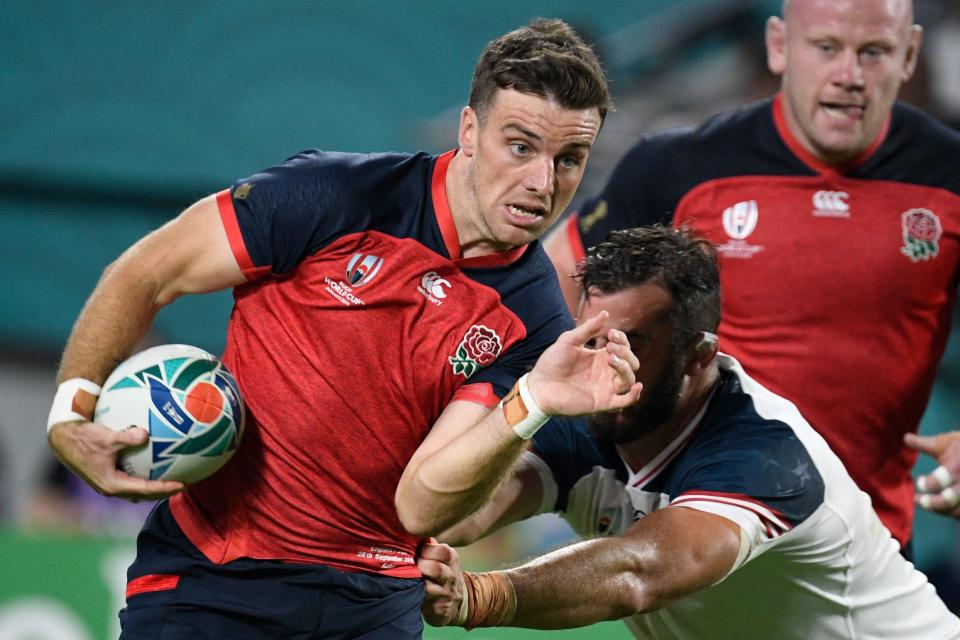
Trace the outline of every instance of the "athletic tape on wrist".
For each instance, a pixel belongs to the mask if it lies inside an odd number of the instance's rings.
[[[483,573],[463,572],[465,592],[464,600],[469,602],[469,610],[463,623],[457,625],[467,628],[508,626],[514,618],[517,608],[517,600],[514,586],[508,575],[501,571]]]
[[[457,617],[451,624],[458,627],[465,627],[469,616],[469,612],[470,608],[469,603],[470,598],[469,597],[470,590],[467,586],[467,577],[468,573],[464,571],[464,579],[465,583],[464,587],[464,591]]]
[[[528,374],[523,374],[512,389],[501,401],[500,406],[507,422],[518,436],[525,440],[529,439],[549,420],[550,416],[541,410],[532,396],[527,383]]]
[[[89,380],[81,378],[73,378],[63,382],[59,385],[48,417],[47,428],[48,434],[54,425],[61,422],[82,420],[87,421],[92,420],[97,399],[101,391],[101,386]]]

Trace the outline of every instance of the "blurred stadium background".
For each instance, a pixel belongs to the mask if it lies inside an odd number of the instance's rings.
[[[699,121],[707,115],[773,92],[777,86],[765,69],[761,30],[766,16],[779,11],[779,0],[644,0],[586,3],[581,0],[488,1],[481,6],[437,0],[330,0],[322,2],[113,3],[69,0],[58,2],[3,2],[0,47],[0,292],[0,640],[100,640],[118,635],[115,613],[123,598],[124,572],[145,507],[101,499],[59,469],[46,447],[43,427],[53,391],[57,359],[73,321],[103,268],[135,239],[173,216],[188,203],[303,149],[441,151],[454,147],[458,110],[465,101],[474,60],[488,40],[537,16],[563,17],[596,43],[611,77],[617,108],[608,118],[577,201],[599,188],[616,159],[643,131]],[[960,7],[955,0],[918,0],[917,19],[927,29],[922,65],[903,96],[957,127],[960,120]],[[220,353],[231,297],[227,293],[182,300],[159,316],[150,343],[186,342]],[[570,540],[570,531],[557,518],[542,516],[464,550],[467,568],[489,568],[521,559]],[[955,522],[921,513],[915,534],[917,564],[932,576],[945,597],[957,611],[958,553]],[[960,410],[960,337],[955,329],[922,430],[929,433],[957,427]],[[627,638],[618,622],[551,636]],[[542,632],[474,631],[470,638],[533,638]],[[461,630],[428,630],[427,638],[464,637]]]

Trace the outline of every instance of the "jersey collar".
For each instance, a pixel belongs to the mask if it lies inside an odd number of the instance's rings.
[[[708,397],[698,412],[688,423],[680,433],[649,462],[638,471],[634,471],[621,455],[621,460],[627,469],[628,475],[627,486],[641,489],[657,476],[671,461],[675,459],[691,440],[699,427],[706,412],[711,403],[719,385],[715,385]]]
[[[459,239],[447,197],[445,179],[450,162],[457,150],[451,150],[437,157],[435,163],[432,180],[432,201],[437,220],[447,253],[452,261],[461,267],[473,268],[494,267],[510,264],[520,258],[528,248],[529,243],[508,251],[470,258],[462,258]]]
[[[819,159],[803,146],[792,134],[787,123],[783,105],[783,92],[778,92],[774,98],[772,107],[774,122],[778,133],[791,152],[805,164],[818,173],[825,175],[843,175],[861,165],[873,155],[885,140],[890,126],[891,118],[889,114],[879,134],[867,149],[847,163],[839,167],[835,167]]]

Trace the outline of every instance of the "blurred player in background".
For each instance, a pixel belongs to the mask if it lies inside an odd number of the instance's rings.
[[[603,239],[608,230],[655,223],[686,224],[718,247],[724,295],[720,337],[724,347],[759,383],[793,401],[830,444],[908,555],[912,529],[914,492],[909,474],[917,454],[904,446],[904,436],[914,433],[926,406],[948,336],[960,261],[960,136],[918,111],[895,101],[900,87],[914,72],[922,35],[908,0],[792,0],[783,4],[783,18],[769,18],[766,34],[768,67],[783,80],[777,96],[713,118],[697,128],[668,131],[641,140],[619,163],[603,192],[547,239],[546,248],[557,267],[568,304],[573,308],[578,292],[570,277],[585,248]],[[925,481],[921,506],[954,511],[960,501],[953,475],[960,479],[960,446],[946,469]],[[936,445],[909,437],[907,443],[941,457],[955,433]]]
[[[790,403],[751,380],[734,358],[718,353],[715,331],[720,320],[720,290],[714,251],[708,243],[673,229],[657,226],[611,233],[607,240],[591,249],[583,265],[579,322],[589,322],[602,309],[611,311],[611,324],[626,333],[641,362],[638,377],[646,387],[641,401],[622,412],[592,416],[589,420],[555,419],[535,436],[533,450],[522,457],[513,476],[487,507],[440,537],[461,545],[506,523],[546,511],[558,511],[586,541],[553,552],[514,570],[480,574],[461,573],[455,550],[444,545],[425,545],[419,563],[429,581],[425,616],[434,624],[568,628],[622,617],[637,637],[675,640],[879,638],[901,640],[960,638],[960,620],[950,613],[924,576],[898,553],[898,546],[830,448]]]
[[[421,636],[423,587],[413,556],[422,536],[448,527],[483,504],[547,416],[623,408],[638,398],[637,364],[622,333],[605,329],[605,315],[572,331],[552,266],[536,239],[561,213],[575,192],[610,101],[606,81],[593,51],[562,21],[541,20],[493,41],[480,58],[459,127],[459,149],[440,156],[305,152],[198,202],[169,224],[142,239],[108,268],[77,321],[63,356],[48,438],[57,456],[101,493],[136,499],[178,494],[156,507],[138,538],[138,556],[128,574],[127,605],[121,614],[125,638],[270,637],[416,638]],[[220,473],[185,489],[178,483],[138,480],[116,470],[116,452],[147,440],[142,428],[118,434],[92,422],[75,400],[100,391],[98,386],[146,332],[156,312],[179,296],[235,287],[224,359],[240,385],[251,419],[239,451]],[[601,353],[582,345],[600,338],[610,343]]]

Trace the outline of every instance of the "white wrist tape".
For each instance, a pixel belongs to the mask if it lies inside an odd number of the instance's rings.
[[[550,416],[541,410],[532,396],[527,383],[528,373],[519,378],[512,390],[501,400],[500,404],[507,422],[519,437],[526,440],[532,438],[535,433],[549,420]]]
[[[48,417],[47,428],[48,434],[54,425],[61,422],[82,420],[87,421],[92,421],[96,401],[101,391],[101,386],[89,380],[78,378],[73,378],[63,382],[59,385]]]

